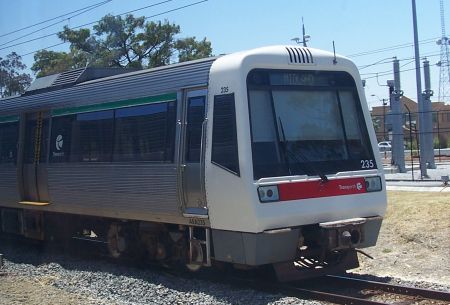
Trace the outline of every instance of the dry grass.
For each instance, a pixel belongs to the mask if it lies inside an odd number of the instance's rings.
[[[374,274],[432,281],[450,285],[450,193],[422,192],[410,192],[390,191],[388,195],[388,209],[380,233],[377,246],[367,249],[368,253],[375,257],[375,260],[369,260],[361,256],[361,266],[358,272]]]
[[[449,246],[450,230],[450,193],[412,192],[388,192],[388,208],[383,226],[388,227],[396,236],[400,237],[399,241],[420,243],[427,247],[431,245],[435,248],[437,242],[445,242],[446,239]]]

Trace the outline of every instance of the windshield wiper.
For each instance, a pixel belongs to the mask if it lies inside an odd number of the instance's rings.
[[[280,127],[281,127],[282,137],[283,141],[279,141],[279,145],[283,151],[285,162],[289,172],[289,175],[292,175],[292,173],[289,161],[287,142],[286,139],[282,122],[280,117],[277,119],[279,119]]]
[[[282,121],[280,117],[278,117],[278,118],[280,125],[282,137],[284,143],[283,148],[287,165],[288,165],[289,170],[289,174],[292,174],[290,168],[288,158],[289,160],[289,156],[293,158],[299,165],[302,164],[304,168],[320,177],[320,178],[323,184],[329,181],[328,177],[315,167],[314,168],[311,164],[310,165],[308,160],[300,151],[294,152],[288,147],[289,143],[286,138]]]

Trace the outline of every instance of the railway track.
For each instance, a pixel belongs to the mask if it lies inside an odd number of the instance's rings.
[[[428,304],[439,305],[450,304],[450,292],[446,292],[412,287],[403,286],[345,276],[328,275],[323,277],[295,282],[283,283],[276,282],[266,273],[250,275],[246,273],[232,272],[225,275],[217,270],[211,272],[189,273],[180,270],[162,267],[162,265],[145,263],[138,261],[125,259],[115,260],[116,263],[134,266],[138,265],[181,278],[195,278],[238,287],[248,287],[253,289],[270,293],[281,294],[302,299],[318,300],[335,304],[360,304],[364,305],[399,304]],[[86,243],[93,245],[92,251],[82,251],[83,254],[102,260],[109,259],[101,250],[102,246],[97,243]],[[71,255],[78,257],[82,254],[77,251],[71,251]],[[0,267],[0,276],[8,274]],[[52,247],[46,247],[46,252],[55,251]],[[17,240],[12,239],[8,242],[14,244]],[[87,247],[79,247],[85,250]]]
[[[446,292],[391,284],[354,278],[353,277],[329,275],[315,280],[311,283],[299,282],[279,285],[277,287],[280,291],[288,295],[296,297],[324,301],[336,304],[365,304],[369,305],[404,304],[450,304],[450,292]]]

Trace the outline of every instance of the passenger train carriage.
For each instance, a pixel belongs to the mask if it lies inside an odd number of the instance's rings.
[[[37,79],[23,95],[0,100],[0,219],[2,231],[42,240],[73,238],[105,241],[112,256],[119,256],[138,249],[152,259],[182,263],[192,270],[218,262],[229,263],[243,267],[273,265],[279,275],[288,270],[309,275],[322,270],[347,269],[357,266],[356,249],[375,245],[386,206],[385,181],[373,130],[358,71],[350,60],[320,50],[290,46],[273,46],[222,56],[139,71],[88,68],[70,71]]]

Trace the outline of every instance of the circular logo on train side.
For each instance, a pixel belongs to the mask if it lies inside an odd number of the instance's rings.
[[[56,148],[59,152],[62,149],[63,145],[63,137],[62,135],[58,135],[56,138]]]

